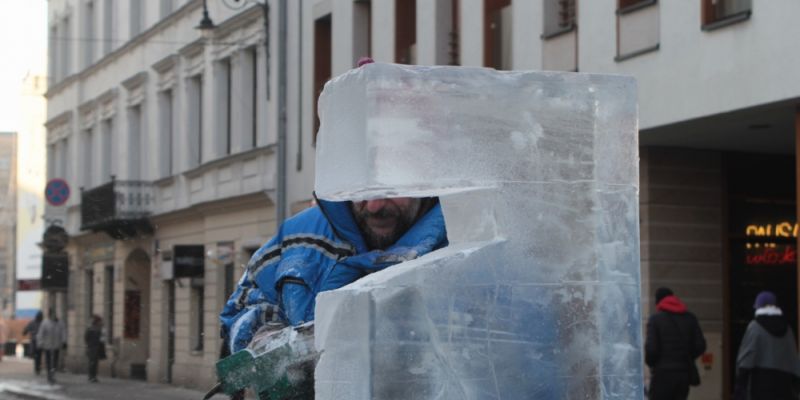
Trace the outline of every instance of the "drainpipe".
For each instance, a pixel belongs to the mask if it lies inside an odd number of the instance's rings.
[[[276,221],[279,226],[286,219],[287,198],[286,194],[287,186],[287,162],[286,158],[287,148],[287,137],[286,133],[287,121],[287,57],[287,0],[279,0],[278,61],[278,127],[277,160],[278,164],[277,169],[277,200]]]

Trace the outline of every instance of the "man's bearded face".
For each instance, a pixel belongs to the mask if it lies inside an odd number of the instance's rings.
[[[353,202],[351,207],[355,220],[358,225],[367,244],[372,249],[385,249],[394,244],[414,223],[420,209],[421,199],[404,197],[402,198],[390,198]]]

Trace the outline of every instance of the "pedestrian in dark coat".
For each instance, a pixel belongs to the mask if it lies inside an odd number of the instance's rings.
[[[93,383],[98,383],[97,372],[99,360],[106,358],[105,353],[105,345],[102,339],[102,318],[97,315],[93,315],[91,324],[86,330],[84,337],[86,348],[86,353],[88,360],[88,380]]]
[[[647,323],[647,330],[645,346],[645,361],[651,370],[651,380],[649,388],[649,399],[654,400],[684,400],[688,397],[691,375],[696,372],[695,359],[705,352],[706,344],[702,331],[696,318],[670,289],[661,287],[656,292],[656,313],[650,317]]]
[[[798,384],[800,384],[800,363],[798,359],[794,333],[782,314],[782,310],[777,305],[777,298],[772,292],[763,291],[757,295],[755,306],[755,318],[748,325],[737,355],[736,372],[735,400],[779,400],[798,399]]]
[[[37,342],[37,334],[40,326],[43,320],[43,314],[40,310],[36,315],[34,319],[27,324],[23,331],[23,335],[29,335],[30,341],[30,353],[34,361],[34,372],[39,375],[41,371],[41,364],[42,352]]]

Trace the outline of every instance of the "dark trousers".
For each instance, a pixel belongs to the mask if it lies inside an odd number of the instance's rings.
[[[91,357],[93,356],[88,356],[88,369],[89,379],[92,380],[96,379],[97,375],[98,365],[99,361],[97,356]]]
[[[649,389],[649,400],[686,400],[689,392],[689,375],[688,371],[658,371],[651,376],[651,381]]]
[[[42,350],[35,346],[34,347],[32,352],[32,356],[34,363],[34,370],[37,375],[40,373],[41,369]]]
[[[48,382],[54,383],[55,379],[54,379],[58,361],[58,350],[44,350],[45,363],[46,365]]]

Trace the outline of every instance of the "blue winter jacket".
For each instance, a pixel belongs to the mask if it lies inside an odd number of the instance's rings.
[[[222,336],[231,339],[228,343],[232,353],[246,347],[259,327],[269,321],[280,321],[294,326],[314,319],[315,300],[317,293],[342,287],[368,274],[398,263],[415,258],[447,245],[446,232],[441,207],[438,202],[424,215],[392,246],[385,250],[369,250],[352,215],[349,202],[319,201],[319,205],[308,209],[285,221],[273,238],[254,253],[236,289],[227,302],[220,316]]]

